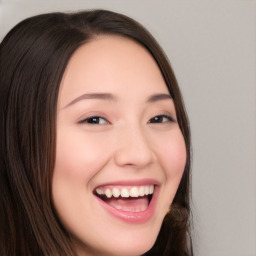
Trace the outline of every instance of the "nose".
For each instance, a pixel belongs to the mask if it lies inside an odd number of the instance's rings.
[[[128,166],[139,169],[146,167],[151,164],[154,160],[154,154],[150,146],[150,140],[142,130],[138,128],[132,128],[130,127],[121,132],[118,137],[117,144],[117,149],[114,157],[115,163],[119,166],[123,167]]]

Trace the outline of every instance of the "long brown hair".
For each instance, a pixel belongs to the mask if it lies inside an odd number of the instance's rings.
[[[53,206],[51,195],[51,184],[55,161],[56,139],[56,114],[59,86],[68,61],[77,48],[99,35],[106,34],[120,35],[134,40],[144,46],[154,58],[161,71],[174,102],[177,114],[177,119],[185,140],[187,152],[187,161],[183,176],[169,213],[165,218],[155,245],[145,255],[149,256],[154,255],[193,256],[190,235],[190,135],[188,122],[183,102],[176,79],[167,58],[158,44],[148,31],[135,21],[125,15],[103,10],[93,10],[80,12],[71,14],[57,13],[44,14],[29,18],[21,22],[10,31],[3,40],[0,46],[0,139],[0,179],[1,183],[0,220],[0,255],[76,255],[68,233],[58,219]]]

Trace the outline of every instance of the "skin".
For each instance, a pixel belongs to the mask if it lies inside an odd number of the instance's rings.
[[[151,55],[140,45],[132,40],[116,36],[100,36],[80,47],[71,58],[66,69],[62,80],[59,94],[57,116],[57,138],[56,161],[53,177],[52,192],[54,204],[60,219],[64,226],[70,233],[79,255],[134,256],[143,254],[153,246],[159,232],[164,217],[175,195],[184,170],[186,159],[186,152],[184,140],[176,119],[175,107],[172,99],[168,98],[148,102],[149,97],[156,94],[169,94],[167,87],[159,69]],[[159,184],[159,193],[154,214],[147,222],[140,224],[127,222],[112,215],[101,206],[93,193],[96,187],[102,184],[123,181],[139,181],[147,178],[156,180]],[[114,99],[86,99],[80,96],[89,93],[107,93],[112,95]],[[156,122],[152,122],[153,118],[162,115],[170,116],[171,121],[165,117]],[[95,124],[90,123],[92,116],[103,117],[97,119]]]

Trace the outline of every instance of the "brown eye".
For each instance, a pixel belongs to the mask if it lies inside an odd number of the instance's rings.
[[[93,116],[88,118],[87,118],[80,121],[78,122],[81,124],[86,124],[101,125],[107,124],[109,123],[105,118],[98,116]]]
[[[159,115],[157,116],[156,116],[152,118],[147,122],[150,123],[163,123],[170,122],[174,122],[173,118],[169,116],[165,115]]]

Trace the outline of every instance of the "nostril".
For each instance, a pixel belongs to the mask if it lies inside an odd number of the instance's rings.
[[[154,156],[153,158],[153,153],[148,149],[141,149],[141,151],[138,147],[137,149],[130,147],[127,146],[126,148],[119,149],[115,154],[114,158],[115,162],[118,166],[124,167],[126,166],[128,167],[141,168],[145,167],[149,165],[153,162]]]

